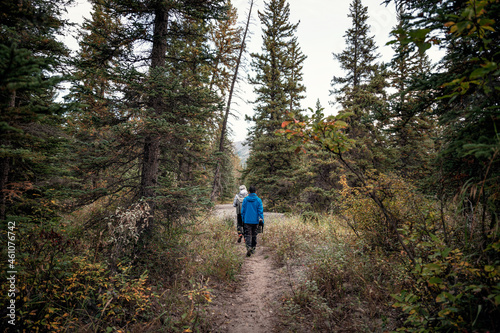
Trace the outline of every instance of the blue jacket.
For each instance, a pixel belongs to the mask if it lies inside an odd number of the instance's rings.
[[[264,222],[263,210],[263,206],[262,201],[255,193],[250,193],[243,201],[241,211],[242,218],[244,223],[251,224],[259,224],[259,217]]]

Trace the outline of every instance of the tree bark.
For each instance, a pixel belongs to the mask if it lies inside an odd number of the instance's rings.
[[[141,180],[139,192],[140,197],[147,200],[151,210],[151,217],[148,224],[146,228],[151,230],[154,215],[155,205],[154,197],[158,181],[160,150],[160,135],[154,132],[145,134],[145,140],[143,150],[141,174]],[[151,70],[165,66],[166,62],[167,40],[169,14],[169,10],[163,3],[159,3],[155,11],[153,42],[151,54]],[[161,95],[157,94],[149,98],[148,105],[152,112],[151,118],[158,118],[163,112],[164,103]]]

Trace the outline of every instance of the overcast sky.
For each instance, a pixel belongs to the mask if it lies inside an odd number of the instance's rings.
[[[340,68],[338,62],[333,59],[332,53],[341,53],[345,48],[345,42],[344,37],[346,30],[352,26],[352,20],[348,17],[351,0],[289,0],[290,8],[290,23],[296,23],[300,21],[297,31],[298,41],[303,53],[307,56],[303,68],[303,83],[306,88],[306,97],[302,102],[302,108],[314,108],[318,99],[328,113],[334,113],[335,109],[328,102],[333,101],[334,97],[329,95],[330,85],[333,76],[342,76],[343,72]],[[392,57],[392,49],[385,45],[389,39],[389,33],[397,22],[394,8],[381,5],[382,0],[362,0],[363,5],[368,7],[370,31],[370,36],[374,36],[381,55],[380,61],[388,62]],[[233,118],[232,123],[235,141],[241,141],[245,139],[249,123],[244,121],[244,114],[253,114],[252,104],[247,103],[243,100],[237,100],[239,105],[232,108],[241,115],[239,121]],[[256,0],[252,14],[253,20],[251,41],[247,51],[260,53],[262,45],[262,29],[257,14],[257,10],[264,10],[264,0]],[[249,6],[248,0],[232,0],[234,5],[238,10],[240,21],[245,21]],[[254,100],[252,86],[242,84],[243,98]],[[244,74],[245,79],[249,74]]]
[[[304,63],[303,72],[304,84],[306,88],[306,97],[301,104],[304,109],[315,106],[318,98],[328,113],[334,113],[335,109],[328,102],[334,100],[333,96],[329,96],[330,84],[332,77],[344,75],[337,62],[333,58],[332,53],[340,53],[345,47],[344,33],[352,26],[351,19],[347,17],[351,0],[288,0],[290,7],[290,23],[296,23],[300,21],[297,32],[299,44],[304,54],[308,57]],[[370,31],[370,36],[374,36],[378,50],[381,55],[380,61],[389,62],[393,55],[391,47],[385,45],[389,40],[389,34],[397,22],[394,7],[381,5],[382,0],[363,0],[363,5],[368,7]],[[233,132],[233,141],[243,141],[247,134],[247,128],[250,124],[244,120],[244,114],[253,115],[253,105],[247,101],[254,101],[253,87],[241,81],[239,88],[239,96],[232,105],[234,112],[240,118],[231,117],[230,121]],[[264,10],[264,0],[255,0],[254,8],[252,13],[251,38],[247,48],[247,52],[261,52],[262,38],[261,40],[262,31],[256,10]],[[78,23],[83,21],[83,16],[90,17],[90,5],[84,0],[79,0],[79,5],[73,8],[68,9],[68,14],[71,21]],[[234,5],[238,10],[239,20],[242,26],[246,19],[249,7],[249,0],[232,0]],[[246,80],[251,69],[248,65],[245,72],[240,72],[240,77]]]

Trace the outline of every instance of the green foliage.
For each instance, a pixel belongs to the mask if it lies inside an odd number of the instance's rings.
[[[187,323],[182,326],[185,328],[184,332],[193,332],[194,330],[199,331],[199,317],[205,314],[205,306],[212,301],[211,298],[211,290],[207,286],[208,280],[195,283],[191,280],[191,289],[186,292],[187,297],[190,301],[190,306],[188,312],[186,312],[181,316],[182,322]]]
[[[235,280],[242,263],[242,258],[236,247],[235,240],[236,234],[233,220],[229,223],[222,224],[214,219],[209,219],[204,226],[195,227],[192,232],[203,233],[190,243],[190,249],[195,257],[195,264],[191,268],[203,276],[209,276],[216,281],[230,281]]]
[[[499,328],[493,319],[500,313],[500,261],[498,261],[500,246],[500,241],[493,242],[485,253],[487,260],[476,260],[457,249],[446,246],[441,237],[431,234],[428,238],[418,244],[417,249],[421,252],[421,256],[411,271],[412,281],[411,289],[405,289],[400,293],[392,295],[396,300],[394,306],[402,309],[407,315],[404,328],[398,329],[402,331],[417,332],[442,331],[494,331]]]
[[[116,272],[112,274],[104,262],[94,262],[81,243],[68,236],[68,225],[57,220],[49,220],[42,224],[37,224],[32,221],[22,221],[16,234],[17,238],[24,240],[17,252],[17,268],[22,279],[17,280],[18,291],[16,301],[19,310],[18,315],[22,320],[18,321],[19,329],[30,331],[49,331],[58,332],[88,325],[93,328],[110,326],[116,329],[129,326],[147,316],[155,296],[150,289],[147,272],[143,272],[140,276],[131,275],[131,267],[119,264]]]
[[[60,116],[67,106],[56,100],[55,88],[64,80],[63,72],[64,58],[67,54],[67,49],[57,39],[64,24],[59,15],[63,4],[60,0],[49,3],[42,1],[27,1],[22,4],[1,3],[2,20],[0,27],[2,33],[0,39],[0,155],[0,220],[5,219],[7,215],[28,216],[30,210],[35,210],[38,204],[37,199],[47,200],[51,198],[49,191],[68,192],[67,175],[68,166],[63,163],[64,157],[69,151],[60,125],[62,121]]]
[[[65,331],[70,330],[121,331],[133,331],[139,327],[148,330],[163,329],[173,332],[181,332],[187,329],[205,331],[210,327],[206,307],[211,300],[211,288],[218,283],[232,283],[236,278],[244,258],[237,247],[234,221],[224,224],[219,218],[211,217],[202,222],[178,224],[165,228],[159,228],[149,244],[130,265],[133,254],[126,245],[135,242],[138,235],[119,232],[120,226],[128,227],[134,211],[123,211],[115,216],[114,229],[105,228],[95,234],[85,228],[87,219],[83,214],[96,214],[93,210],[87,209],[65,219],[44,218],[43,223],[22,220],[15,236],[23,241],[17,250],[16,265],[22,278],[18,280],[16,286],[19,290],[16,301],[19,316],[24,319],[18,322],[19,327],[28,331]],[[8,284],[2,284],[2,300],[7,297]],[[114,253],[114,264],[106,259]],[[119,244],[123,253],[116,253]]]
[[[254,121],[248,140],[251,147],[251,152],[243,172],[243,177],[247,183],[256,185],[259,193],[263,198],[267,207],[284,212],[297,195],[301,187],[301,178],[304,171],[300,167],[300,158],[294,153],[293,149],[285,139],[275,135],[281,124],[287,117],[288,112],[300,114],[300,100],[304,98],[303,93],[305,89],[302,83],[302,67],[305,57],[300,49],[295,35],[298,25],[289,23],[290,11],[290,5],[284,0],[270,0],[265,5],[265,9],[258,14],[262,23],[264,36],[262,54],[252,53],[252,66],[256,74],[249,82],[253,84],[256,95],[255,106],[255,116],[246,119]]]
[[[307,326],[313,331],[321,331],[330,330],[332,326],[329,320],[333,320],[333,311],[329,306],[327,301],[320,293],[317,285],[315,281],[306,280],[293,294],[290,298],[285,298],[282,307],[286,319],[282,322],[294,332],[303,330],[303,326]]]
[[[311,252],[314,247],[313,244],[316,242],[321,242],[326,238],[330,237],[332,232],[338,232],[328,226],[334,222],[332,216],[324,216],[316,223],[302,222],[300,216],[293,216],[285,219],[279,219],[276,223],[273,221],[269,223],[266,222],[266,231],[262,235],[262,242],[269,247],[275,252],[275,259],[278,264],[282,265],[286,264],[287,260],[291,258],[299,258],[304,256]]]
[[[354,142],[354,140],[348,138],[343,130],[347,128],[347,123],[343,120],[353,114],[345,113],[334,116],[325,116],[322,107],[314,111],[310,109],[313,114],[312,116],[305,115],[302,121],[295,119],[283,121],[281,130],[276,133],[284,136],[288,139],[293,139],[296,141],[295,150],[298,151],[304,147],[302,146],[311,142],[317,143],[323,148],[335,154],[341,154],[349,150]]]
[[[438,162],[444,189],[432,188],[436,192],[441,190],[441,195],[449,193],[457,194],[465,190],[464,185],[474,184],[473,188],[484,188],[476,197],[473,191],[469,192],[469,200],[476,202],[475,207],[485,206],[491,215],[498,215],[498,203],[496,199],[498,191],[495,172],[491,172],[499,162],[498,156],[493,153],[497,144],[498,114],[498,87],[496,83],[498,76],[499,34],[498,17],[500,6],[497,1],[484,0],[480,1],[464,1],[457,3],[446,1],[438,5],[428,2],[394,1],[404,9],[403,22],[405,28],[397,31],[398,41],[403,47],[425,49],[435,44],[447,51],[438,68],[416,80],[407,88],[409,92],[419,94],[419,113],[432,105],[432,113],[438,118],[442,130],[440,134],[441,147]],[[471,145],[482,145],[484,154],[470,149]]]
[[[320,219],[320,215],[318,213],[309,211],[307,211],[301,214],[301,221],[305,223],[311,223],[318,224]]]
[[[431,116],[431,107],[425,104],[427,91],[413,91],[408,88],[413,85],[417,85],[432,69],[429,57],[424,53],[419,52],[403,41],[410,27],[408,22],[404,20],[404,13],[401,8],[398,13],[398,24],[392,34],[397,40],[392,44],[396,54],[390,64],[390,85],[397,90],[389,99],[389,106],[386,112],[379,115],[378,119],[383,125],[383,131],[390,133],[387,142],[391,148],[392,170],[405,178],[422,181],[429,177],[432,170],[432,161],[435,157],[437,149],[437,143],[433,138],[438,137],[437,119]]]
[[[334,58],[339,61],[341,68],[347,72],[345,77],[334,77],[332,80],[332,86],[339,85],[344,85],[337,89],[330,91],[331,94],[342,93],[337,96],[337,100],[343,104],[348,101],[346,91],[350,88],[357,88],[365,85],[371,80],[375,67],[374,62],[380,55],[376,53],[377,47],[372,36],[368,35],[370,27],[367,23],[368,17],[368,7],[364,6],[361,0],[353,0],[350,5],[348,17],[350,17],[353,25],[347,30],[344,36],[347,46],[340,54],[334,54]]]
[[[151,219],[141,219],[139,228],[145,230],[140,236],[140,243],[147,243],[160,223],[168,224],[196,214],[197,209],[210,204],[206,198],[212,161],[212,141],[221,110],[221,100],[209,86],[211,44],[207,40],[209,25],[222,18],[226,8],[221,0],[191,3],[184,1],[131,3],[117,0],[105,4],[95,0],[93,18],[86,22],[80,39],[81,50],[75,63],[77,71],[71,99],[80,105],[81,109],[67,116],[73,125],[70,130],[77,140],[78,154],[77,175],[80,194],[75,204],[87,204],[105,197],[115,206],[131,206],[143,197],[150,207]],[[135,47],[141,44],[141,52]]]

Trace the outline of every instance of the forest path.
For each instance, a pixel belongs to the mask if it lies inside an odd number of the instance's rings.
[[[245,259],[236,283],[221,290],[213,290],[214,300],[209,311],[214,318],[215,332],[242,333],[277,332],[276,323],[280,299],[287,286],[282,271],[274,265],[272,254],[269,250],[258,243],[255,254]],[[236,220],[235,209],[230,205],[217,205],[216,214],[222,217],[232,217]],[[272,223],[273,217],[279,214],[267,213],[265,217],[266,223]],[[242,256],[246,255],[244,240],[239,248]]]

